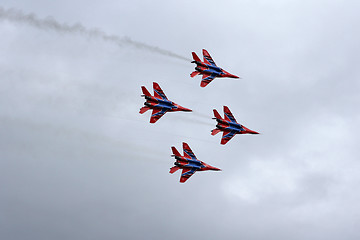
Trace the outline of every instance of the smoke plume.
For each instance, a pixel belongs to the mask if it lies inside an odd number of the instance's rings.
[[[160,54],[171,57],[188,61],[192,61],[187,58],[179,55],[167,50],[161,49],[161,48],[136,41],[131,40],[128,36],[120,37],[116,35],[110,35],[98,29],[93,29],[87,28],[80,24],[69,25],[64,23],[57,22],[54,18],[50,17],[44,18],[46,19],[41,19],[34,14],[24,14],[21,10],[13,9],[5,9],[0,6],[0,19],[4,19],[10,21],[20,23],[25,23],[37,28],[47,30],[53,30],[61,33],[76,34],[81,34],[91,38],[97,38],[115,44],[119,46],[124,46],[126,45],[135,47],[139,49],[143,49]]]

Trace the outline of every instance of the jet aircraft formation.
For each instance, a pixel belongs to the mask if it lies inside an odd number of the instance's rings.
[[[181,106],[169,100],[157,82],[153,82],[154,95],[152,96],[145,86],[141,86],[143,94],[142,97],[145,97],[145,102],[139,113],[142,114],[151,109],[153,110],[150,118],[150,123],[156,123],[165,113],[169,112],[180,111],[191,112],[192,110]],[[197,171],[205,171],[210,170],[217,171],[221,171],[221,169],[211,166],[202,161],[198,160],[193,152],[187,143],[183,142],[183,157],[173,145],[171,148],[174,155],[170,155],[175,158],[174,166],[170,170],[171,174],[182,168],[180,180],[181,184],[185,182]],[[224,116],[223,119],[216,109],[213,109],[214,115],[214,119],[217,121],[216,128],[211,131],[211,135],[215,135],[220,132],[223,132],[220,144],[224,145],[237,134],[259,134],[258,132],[251,130],[237,122],[230,109],[226,106],[223,106]],[[191,77],[202,75],[201,87],[206,87],[210,82],[216,78],[222,78],[226,77],[231,78],[240,78],[237,76],[229,73],[216,65],[209,53],[203,48],[203,53],[204,61],[201,61],[194,51],[192,54],[194,60],[191,62],[196,64],[195,71],[190,74]]]

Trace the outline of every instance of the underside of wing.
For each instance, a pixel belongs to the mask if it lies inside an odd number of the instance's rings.
[[[187,181],[196,171],[196,168],[183,168],[182,174],[181,175],[180,182],[183,183]]]
[[[226,106],[224,106],[224,114],[225,120],[226,120],[237,123],[236,119],[235,118],[228,107]]]
[[[234,131],[224,131],[223,134],[221,141],[221,144],[225,145],[229,140],[231,140],[232,137],[234,137],[235,133]]]
[[[150,119],[150,123],[154,123],[160,119],[167,111],[166,109],[162,108],[157,108],[153,109],[151,118]]]
[[[204,62],[208,64],[210,64],[214,66],[216,66],[215,62],[214,61],[210,55],[207,51],[208,50],[203,49]]]
[[[191,149],[188,145],[187,143],[183,142],[183,148],[184,156],[188,158],[190,158],[194,160],[198,160],[197,159],[195,155]]]
[[[201,87],[205,87],[214,79],[216,75],[214,74],[209,75],[211,74],[204,74],[202,78],[201,84],[200,85]]]
[[[167,98],[163,91],[158,84],[159,83],[153,82],[154,94],[155,97],[158,98],[167,99]]]

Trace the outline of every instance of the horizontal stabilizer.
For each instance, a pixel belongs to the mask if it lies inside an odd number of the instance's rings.
[[[190,76],[193,77],[197,76],[197,75],[201,73],[197,71],[195,71],[191,73]]]
[[[139,113],[142,114],[144,113],[150,109],[149,107],[143,107],[141,108]]]
[[[143,94],[146,96],[151,96],[151,95],[148,90],[147,90],[145,86],[141,86]]]
[[[211,132],[211,136],[212,134],[213,136],[219,133],[220,131],[221,133],[221,130],[216,128],[217,129],[213,129]]]
[[[169,173],[173,174],[175,172],[180,169],[178,166],[175,166],[171,168],[170,169]]]

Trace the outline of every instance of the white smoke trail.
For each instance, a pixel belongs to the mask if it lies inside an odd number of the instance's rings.
[[[0,6],[0,19],[6,20],[19,23],[25,23],[38,28],[46,30],[50,29],[62,33],[70,33],[81,34],[91,38],[98,38],[103,40],[109,42],[116,44],[119,46],[129,45],[140,49],[144,49],[153,52],[171,57],[188,61],[192,61],[190,59],[174,53],[170,51],[166,50],[140,42],[131,40],[129,37],[121,37],[114,35],[110,35],[98,29],[93,29],[87,28],[80,24],[69,25],[64,23],[57,22],[54,18],[50,17],[43,19],[38,18],[35,14],[24,14],[21,10],[13,9],[5,9]]]
[[[208,113],[210,114],[204,114],[194,110],[193,113],[193,115],[197,115],[195,116],[200,117],[206,119],[211,119],[213,116],[212,112]]]

